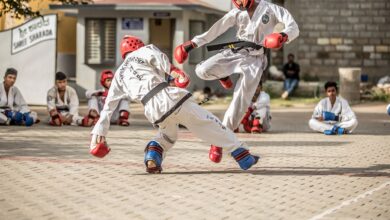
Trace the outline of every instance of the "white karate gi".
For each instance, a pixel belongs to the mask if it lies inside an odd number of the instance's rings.
[[[12,86],[9,90],[8,94],[8,98],[4,87],[4,83],[1,83],[0,88],[0,124],[3,124],[7,123],[7,118],[4,113],[7,109],[8,110],[15,112],[26,113],[30,112],[30,117],[32,117],[34,121],[35,124],[37,120],[37,113],[35,112],[30,111],[30,110],[20,91],[16,86]]]
[[[106,97],[100,96],[96,96],[92,95],[95,94],[99,92],[104,92],[104,88],[100,90],[90,90],[86,91],[86,96],[88,100],[88,106],[89,110],[94,110],[100,114],[100,113],[103,109],[103,108],[105,101],[104,101]],[[123,99],[119,102],[118,106],[113,113],[112,117],[111,118],[111,123],[116,123],[120,117],[120,113],[121,111],[125,111],[129,112],[129,100],[127,99]]]
[[[162,89],[149,99],[144,106],[144,113],[148,120],[159,127],[159,132],[154,140],[158,142],[165,151],[169,150],[177,140],[178,125],[181,124],[185,126],[192,132],[200,138],[210,143],[233,150],[239,147],[243,147],[243,143],[239,142],[234,133],[223,125],[218,118],[198,105],[187,90],[169,86]],[[162,83],[166,83],[165,74],[170,74],[170,63],[166,55],[153,45],[147,45],[127,55],[124,61],[115,74],[102,111],[99,120],[91,132],[92,135],[107,136],[110,123],[110,119],[120,100],[124,98],[129,98],[137,102],[141,102],[150,91]]]
[[[239,126],[240,122],[251,102],[251,100],[260,81],[263,71],[267,66],[267,60],[264,54],[264,49],[257,50],[251,49],[243,49],[234,54],[229,48],[217,54],[196,66],[196,73],[201,79],[208,80],[220,79],[228,76],[234,73],[239,73],[240,76],[234,89],[233,99],[224,116],[223,124],[231,129],[235,129]],[[288,35],[288,43],[298,37],[299,33],[298,26],[289,12],[285,9],[269,2],[256,0],[259,4],[255,10],[252,18],[250,18],[248,12],[234,8],[212,26],[208,31],[201,35],[195,37],[191,40],[199,47],[212,41],[229,29],[231,27],[235,26],[237,30],[237,39],[256,43],[262,46],[266,36],[272,33],[274,28],[277,23],[281,22],[285,24],[285,29],[282,31]]]
[[[48,90],[47,97],[47,106],[48,112],[49,112],[54,109],[63,116],[66,117],[70,115],[72,115],[72,121],[71,125],[78,125],[81,123],[82,117],[78,114],[79,100],[77,94],[74,88],[70,87],[71,86],[66,86],[66,90],[64,96],[64,102],[63,99],[62,101],[58,92],[58,88],[55,86]]]
[[[326,130],[332,130],[333,126],[335,125],[342,128],[346,129],[348,133],[352,133],[355,128],[357,127],[358,123],[357,119],[354,113],[346,100],[340,97],[337,97],[333,107],[332,106],[329,98],[325,98],[320,101],[315,108],[312,117],[309,122],[309,126],[312,130],[317,131],[322,133]],[[339,121],[320,121],[315,118],[322,116],[324,111],[331,112],[340,117]]]

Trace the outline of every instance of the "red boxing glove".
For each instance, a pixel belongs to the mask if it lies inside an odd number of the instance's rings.
[[[266,48],[277,49],[281,48],[284,43],[288,40],[288,35],[282,32],[283,33],[273,33],[269,35],[266,36],[264,41],[264,45]]]
[[[176,47],[174,53],[174,57],[179,64],[180,64],[184,63],[187,58],[188,58],[188,54],[191,50],[195,48],[196,46],[192,41],[188,41]]]
[[[170,75],[174,78],[174,82],[177,87],[181,88],[185,88],[189,85],[190,81],[189,76],[183,71],[176,67],[175,68],[172,64],[171,69],[171,71]]]

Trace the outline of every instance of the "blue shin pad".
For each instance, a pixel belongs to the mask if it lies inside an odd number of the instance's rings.
[[[246,170],[250,168],[257,163],[260,158],[259,156],[255,156],[250,154],[249,150],[240,147],[232,152],[231,155],[238,163],[241,168],[241,169]]]
[[[147,145],[146,149],[145,150],[145,155],[144,162],[146,166],[146,171],[149,173],[161,173],[162,169],[161,164],[162,164],[163,156],[163,148],[155,141],[150,141]],[[156,166],[152,167],[148,167],[148,161],[153,161]]]

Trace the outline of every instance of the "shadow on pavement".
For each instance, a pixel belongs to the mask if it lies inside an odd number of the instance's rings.
[[[254,175],[277,176],[328,176],[333,175],[355,177],[390,177],[390,172],[385,171],[390,169],[390,164],[379,164],[374,166],[366,167],[358,167],[354,168],[344,167],[265,167],[251,170],[247,171],[239,170],[212,171],[201,171],[179,172],[166,172],[160,173],[163,175],[195,175],[218,174],[250,174]],[[139,175],[149,175],[147,174],[136,174]]]

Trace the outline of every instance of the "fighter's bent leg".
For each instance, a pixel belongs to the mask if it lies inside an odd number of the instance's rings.
[[[206,110],[202,108],[198,105],[191,99],[190,99],[183,103],[181,110],[177,116],[179,123],[185,126],[198,137],[214,145],[229,149],[232,153],[231,156],[233,156],[239,164],[242,169],[248,169],[252,166],[257,163],[258,157],[256,160],[256,156],[251,155],[244,146],[244,144],[239,141],[233,131],[223,125],[219,119],[214,115]],[[247,152],[244,156],[239,156],[243,151]]]
[[[229,51],[224,51],[213,56],[197,65],[195,71],[198,77],[204,80],[212,80],[219,79],[221,84],[225,89],[229,89],[233,87],[233,83],[229,76],[236,72],[236,67],[238,63],[238,58],[243,56],[239,54],[235,54],[228,50]]]

